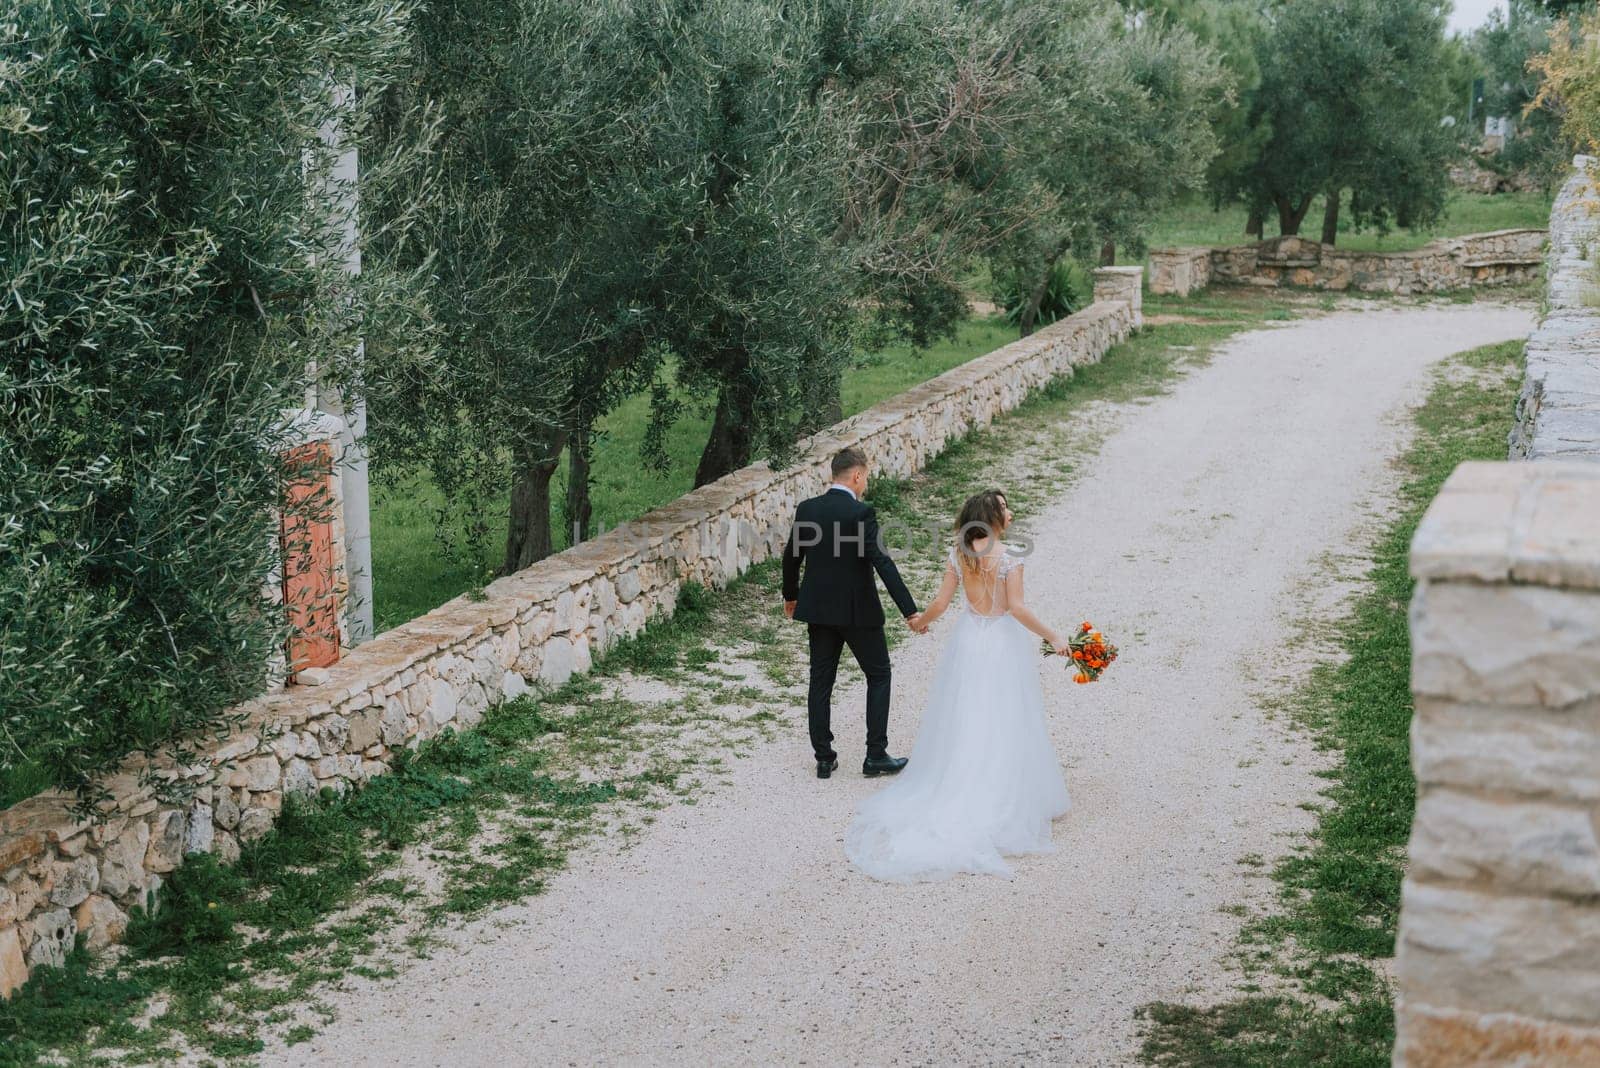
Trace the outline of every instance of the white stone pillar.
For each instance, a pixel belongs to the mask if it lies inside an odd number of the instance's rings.
[[[1600,1064],[1600,464],[1552,463],[1465,463],[1454,472],[1423,518],[1410,553],[1417,585],[1411,608],[1413,719],[1412,760],[1418,791],[1397,944],[1397,1067]]]
[[[373,635],[373,622],[368,459],[365,450],[366,410],[360,382],[347,378],[341,388],[324,383],[318,389],[317,408],[341,420],[339,477],[344,513],[345,559],[349,594],[346,603],[345,630],[350,646],[358,645]],[[338,206],[343,228],[342,252],[344,267],[351,276],[361,273],[361,255],[359,243],[358,151],[353,141],[345,142],[342,127],[336,116],[321,129],[322,141],[338,150],[328,191]],[[349,86],[333,86],[331,90],[335,104],[341,111],[351,107],[355,91]],[[358,366],[362,351],[358,344],[354,366]]]

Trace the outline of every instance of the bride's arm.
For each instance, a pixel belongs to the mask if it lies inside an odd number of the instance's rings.
[[[1013,568],[1006,578],[1007,602],[1010,614],[1029,630],[1038,635],[1051,645],[1058,654],[1067,655],[1068,648],[1064,638],[1038,618],[1027,606],[1024,599],[1023,567],[1019,565]]]
[[[959,583],[953,566],[947,564],[942,583],[937,595],[934,600],[922,613],[920,622],[924,625],[931,625],[949,607]]]

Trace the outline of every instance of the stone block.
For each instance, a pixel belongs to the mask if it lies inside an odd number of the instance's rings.
[[[276,758],[270,755],[263,755],[249,759],[238,768],[238,778],[229,781],[230,786],[243,787],[253,792],[260,792],[277,789],[281,781],[281,768]]]
[[[251,842],[265,835],[272,827],[274,813],[264,808],[252,808],[242,813],[237,830],[238,839],[242,842]]]
[[[230,830],[237,826],[241,814],[238,806],[230,796],[224,796],[218,800],[214,808],[214,818],[217,826],[225,830]]]
[[[387,746],[398,746],[405,740],[407,733],[407,713],[402,700],[392,697],[385,703],[380,725],[380,732],[382,743]]]
[[[220,765],[230,762],[240,757],[254,752],[259,747],[259,737],[253,733],[244,733],[234,737],[222,745],[213,755],[213,763]]]
[[[0,929],[11,926],[20,917],[17,897],[14,891],[8,887],[0,886]]]
[[[359,752],[367,749],[378,742],[381,736],[382,707],[372,706],[348,717],[349,728],[346,749],[350,751]]]
[[[68,864],[57,863],[54,867],[54,878],[50,895],[51,904],[61,907],[70,908],[77,905],[99,889],[100,881],[99,865],[94,857],[86,856],[77,859]]]
[[[143,820],[132,820],[118,837],[102,850],[100,887],[102,891],[120,899],[134,889],[144,885],[146,871],[144,863],[150,839],[150,826]]]
[[[215,809],[210,805],[196,803],[189,808],[183,853],[187,856],[212,852],[216,825]]]
[[[1585,1026],[1600,1025],[1600,908],[1559,899],[1496,895],[1462,888],[1431,885],[1409,877],[1404,885],[1397,953],[1397,969],[1402,995],[1417,1002],[1485,1013],[1509,1012]]]
[[[144,867],[149,871],[164,874],[176,869],[181,863],[187,834],[187,820],[184,813],[174,810],[168,810],[158,814],[151,828],[149,843],[144,860]]]
[[[1418,584],[1410,611],[1413,651],[1412,692],[1479,703],[1561,708],[1600,694],[1600,594],[1538,587],[1427,580]]]
[[[1507,1013],[1476,1013],[1415,1003],[1401,998],[1396,1008],[1397,1036],[1393,1062],[1396,1068],[1571,1068],[1600,1064],[1600,1029],[1573,1026]]]
[[[542,652],[542,660],[540,672],[540,682],[548,686],[557,687],[565,683],[574,671],[575,658],[572,640],[564,636],[554,636],[546,642]]]
[[[455,689],[448,683],[441,679],[436,679],[433,683],[426,718],[427,726],[430,732],[437,730],[454,719],[458,710],[458,699]]]
[[[86,831],[64,839],[56,843],[56,850],[59,856],[71,859],[82,856],[90,844],[90,836]]]
[[[1565,895],[1582,898],[1600,895],[1600,843],[1589,807],[1536,801],[1489,798],[1449,789],[1424,789],[1418,803],[1410,845],[1411,873],[1418,879],[1479,883],[1508,893]]]
[[[232,834],[225,831],[218,831],[215,837],[213,851],[219,862],[225,865],[231,865],[238,860],[241,852],[238,840]]]
[[[570,589],[561,593],[556,599],[553,613],[554,633],[563,633],[571,629],[576,603],[575,594]]]
[[[86,948],[95,951],[101,950],[113,943],[120,942],[127,926],[128,918],[112,901],[102,895],[95,895],[88,898],[78,906],[74,916],[78,931],[83,934]]]
[[[317,779],[308,762],[297,758],[289,761],[284,770],[284,792],[291,794],[307,794],[314,793],[318,786]]]
[[[7,999],[27,981],[29,970],[23,955],[19,933],[15,926],[0,927],[0,999]]]
[[[635,568],[618,573],[615,580],[615,591],[617,600],[625,604],[632,603],[642,592],[641,575]]]
[[[1412,762],[1418,782],[1594,803],[1600,801],[1600,700],[1558,711],[1535,708],[1499,708],[1418,696],[1412,727]]]
[[[522,675],[514,671],[506,671],[503,676],[501,684],[501,692],[503,699],[508,701],[513,700],[529,692],[529,686]]]
[[[274,738],[270,744],[270,748],[275,758],[281,762],[289,760],[297,755],[299,750],[299,737],[294,731],[283,731]]]
[[[345,750],[349,735],[349,724],[346,718],[335,713],[324,718],[320,724],[319,735],[321,746],[325,753],[338,753]]]
[[[77,932],[77,925],[70,912],[64,907],[41,914],[34,919],[32,926],[34,937],[27,953],[27,961],[30,968],[62,966],[74,946]]]

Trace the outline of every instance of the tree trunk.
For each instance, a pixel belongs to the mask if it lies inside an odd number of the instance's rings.
[[[1273,198],[1279,214],[1280,236],[1297,236],[1304,218],[1309,209],[1312,199],[1309,195],[1302,198],[1298,204],[1291,202],[1287,197],[1280,195]]]
[[[1055,265],[1071,246],[1070,239],[1063,239],[1044,262],[1038,283],[1024,304],[1019,315],[1019,336],[1026,337],[1035,331],[1042,303],[1047,294]]]
[[[1342,188],[1335,187],[1330,189],[1327,193],[1321,233],[1321,244],[1332,246],[1336,243],[1337,231],[1342,195]]]
[[[507,574],[520,570],[549,556],[553,550],[551,520],[550,482],[559,464],[560,442],[545,441],[547,447],[519,452],[511,495],[506,550],[502,573]]]
[[[565,514],[571,544],[575,545],[589,538],[592,513],[592,503],[590,495],[590,459],[591,441],[590,432],[586,429],[572,433],[568,441],[569,470]]]
[[[1245,235],[1258,241],[1263,239],[1265,220],[1264,213],[1257,209],[1251,209],[1247,219]]]
[[[752,457],[755,416],[755,390],[749,374],[748,354],[741,352],[726,363],[729,369],[721,387],[712,428],[695,473],[694,486],[698,488],[747,465]]]
[[[842,409],[841,376],[835,373],[828,375],[816,375],[809,377],[804,386],[804,404],[805,408],[799,429],[802,436],[811,434],[840,422],[844,418]]]
[[[1102,243],[1099,260],[1099,266],[1104,267],[1108,267],[1115,266],[1116,258],[1116,241],[1113,239],[1108,239]]]

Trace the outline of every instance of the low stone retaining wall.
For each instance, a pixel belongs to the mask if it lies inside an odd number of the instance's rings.
[[[1287,286],[1336,291],[1350,290],[1402,294],[1438,292],[1474,286],[1504,285],[1530,281],[1537,277],[1546,238],[1544,230],[1507,230],[1436,241],[1416,251],[1386,253],[1350,251],[1297,237],[1282,237],[1243,246],[1224,248],[1175,248],[1151,250],[1151,293],[1186,295],[1215,281],[1270,287]]]
[[[288,794],[354,786],[386,771],[390,756],[452,727],[471,728],[492,703],[525,692],[530,682],[559,685],[620,636],[637,633],[653,615],[671,613],[684,582],[721,586],[755,563],[780,553],[796,502],[824,487],[831,454],[848,444],[863,447],[880,476],[910,476],[952,442],[1016,406],[1036,389],[1094,361],[1141,324],[1141,269],[1117,268],[1096,272],[1095,304],[1037,333],[959,367],[801,442],[797,463],[780,471],[758,462],[615,530],[489,585],[483,598],[462,597],[364,644],[333,667],[301,673],[301,684],[261,698],[242,708],[247,726],[188,766],[129,764],[106,784],[113,801],[97,822],[73,820],[66,796],[44,794],[0,813],[0,996],[15,990],[34,967],[59,964],[80,934],[94,948],[120,938],[130,908],[153,900],[166,875],[195,853],[214,853],[226,861],[270,829]],[[150,777],[183,782],[192,799],[180,808],[160,804],[145,783]]]
[[[1589,171],[1592,159],[1578,156],[1574,171],[1562,188],[1552,210],[1547,278],[1548,311],[1529,340],[1526,352],[1526,378],[1518,401],[1516,425],[1509,440],[1513,459],[1579,459],[1600,461],[1600,272],[1594,256],[1600,231],[1600,194]]]
[[[1600,462],[1600,316],[1588,303],[1599,288],[1591,259],[1598,235],[1587,159],[1581,156],[1552,213],[1548,313],[1527,346],[1527,374],[1510,449],[1512,457],[1541,463],[1464,464],[1454,472],[1420,524],[1410,555],[1417,586],[1411,608],[1413,718],[1412,759],[1418,790],[1397,944],[1397,1041],[1394,1062],[1403,1068],[1600,1065]]]

